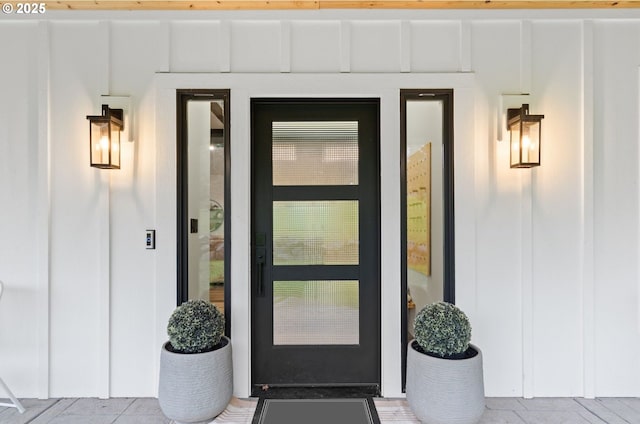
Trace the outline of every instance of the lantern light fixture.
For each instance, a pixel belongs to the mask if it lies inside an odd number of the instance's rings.
[[[90,124],[90,166],[105,169],[120,169],[121,149],[120,150],[121,137],[121,133],[124,129],[123,109],[112,109],[107,105],[102,104],[102,115],[94,116],[86,116]]]
[[[507,129],[510,134],[510,168],[530,168],[540,165],[541,136],[541,121],[545,115],[529,115],[529,104],[523,104],[520,108],[507,110]]]

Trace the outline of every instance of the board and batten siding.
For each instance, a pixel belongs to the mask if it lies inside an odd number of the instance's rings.
[[[0,278],[6,285],[0,308],[0,374],[19,397],[83,397],[156,396],[159,347],[164,340],[166,321],[175,301],[175,188],[166,186],[175,180],[175,133],[161,131],[174,117],[166,107],[166,79],[197,82],[218,74],[231,90],[233,163],[248,161],[248,102],[240,82],[279,75],[266,94],[279,96],[278,81],[316,75],[343,82],[334,94],[376,92],[374,81],[412,74],[411,88],[427,88],[432,75],[468,76],[472,82],[471,112],[456,121],[456,141],[456,294],[459,305],[471,316],[474,342],[483,349],[487,396],[640,396],[640,296],[639,125],[640,11],[486,11],[336,11],[186,12],[51,12],[39,17],[0,16],[0,245]],[[131,96],[133,143],[123,142],[123,169],[107,172],[88,167],[86,115],[98,113],[101,95]],[[509,170],[509,143],[496,141],[502,135],[500,104],[527,92],[532,113],[543,114],[542,167],[529,170]],[[235,349],[248,361],[248,212],[233,208],[234,314]],[[389,123],[383,130],[383,148],[393,156],[383,160],[382,174],[398,182],[399,96],[390,91],[382,107]],[[399,241],[392,227],[382,253],[383,291],[399,285]],[[399,185],[383,183],[385,225],[399,227]],[[383,373],[383,393],[388,396],[400,394],[396,347],[382,355],[390,374]],[[238,180],[241,190],[232,196],[232,205],[248,205],[246,163]],[[144,229],[157,229],[157,251],[144,249]],[[248,395],[247,371],[236,388],[236,395]]]

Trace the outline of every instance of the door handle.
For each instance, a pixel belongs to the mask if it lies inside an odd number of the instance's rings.
[[[264,266],[266,262],[266,252],[265,248],[256,248],[256,265],[257,271],[256,269],[257,275],[257,296],[261,297],[264,296],[264,284],[263,282]]]

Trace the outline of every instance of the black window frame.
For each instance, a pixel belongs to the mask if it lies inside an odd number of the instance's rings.
[[[189,234],[188,195],[188,165],[187,102],[192,100],[205,101],[222,100],[224,105],[224,200],[225,204],[224,209],[224,300],[225,334],[229,338],[231,334],[231,233],[231,183],[230,120],[230,89],[177,89],[176,93],[177,129],[176,155],[177,165],[177,296],[176,302],[178,306],[188,300],[188,240]]]
[[[455,303],[455,259],[454,168],[454,89],[400,89],[400,118],[401,122],[400,135],[400,145],[401,155],[400,159],[401,177],[400,189],[401,197],[401,303],[401,314],[402,330],[401,334],[402,364],[402,389],[404,393],[406,386],[406,360],[408,341],[407,272],[407,177],[406,104],[408,100],[441,100],[443,104],[443,219],[444,223],[443,236],[443,300],[450,303]]]

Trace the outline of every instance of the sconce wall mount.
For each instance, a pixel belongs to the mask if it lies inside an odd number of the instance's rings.
[[[122,109],[111,109],[108,105],[102,104],[102,115],[92,116],[86,116],[90,124],[90,166],[102,169],[120,169],[121,155],[121,133],[124,129],[124,114]]]
[[[540,166],[541,136],[541,121],[545,115],[529,115],[529,104],[523,104],[520,108],[507,110],[507,129],[510,134],[510,168],[528,168]]]

